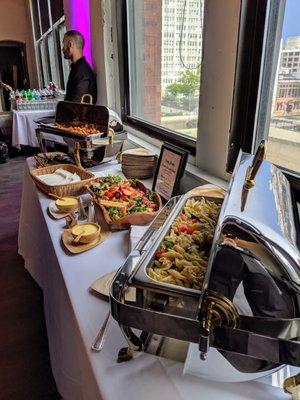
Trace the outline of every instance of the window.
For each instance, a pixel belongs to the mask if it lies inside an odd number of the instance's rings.
[[[145,0],[139,1],[127,0],[127,22],[129,62],[129,91],[130,103],[129,118],[156,125],[172,134],[190,139],[195,141],[197,134],[199,96],[202,47],[202,36],[204,0],[193,1],[189,0],[182,1],[174,0],[171,8],[168,0]],[[147,5],[155,3],[155,13],[148,9]],[[189,13],[193,6],[193,18],[189,18]],[[191,32],[194,27],[198,34]]]
[[[226,3],[226,7],[220,7],[218,2],[194,0],[194,6],[202,6],[199,23],[190,26],[185,18],[185,24],[176,21],[178,16],[183,14],[184,6],[188,10],[192,0],[175,0],[171,1],[155,0],[155,10],[161,10],[164,4],[177,11],[168,16],[176,22],[167,24],[167,32],[174,32],[174,41],[178,41],[178,36],[182,31],[182,44],[189,40],[199,43],[197,52],[193,54],[184,53],[185,47],[181,48],[181,54],[171,46],[165,46],[165,55],[162,52],[162,38],[169,39],[162,34],[162,22],[166,14],[156,12],[153,23],[159,26],[148,39],[148,43],[154,43],[153,48],[145,50],[147,42],[143,33],[143,21],[141,17],[144,3],[151,0],[117,0],[116,5],[116,32],[115,49],[118,53],[118,66],[119,76],[113,75],[116,77],[108,94],[113,99],[120,99],[120,109],[126,129],[130,132],[172,142],[188,150],[197,157],[193,160],[198,167],[213,175],[225,179],[226,172],[233,93],[241,7],[242,0],[232,0]],[[197,138],[180,131],[183,125],[170,129],[162,124],[162,93],[165,88],[181,77],[182,70],[172,67],[183,59],[189,73],[194,71],[189,68],[201,66],[201,75],[196,85],[199,102],[195,108],[195,120],[186,121],[190,133],[194,129]],[[186,92],[182,92],[183,81],[179,81],[181,94],[176,98],[182,108],[182,97],[186,96]],[[167,70],[162,71],[162,65],[166,56],[171,58]],[[147,86],[151,81],[153,74],[161,83]],[[145,101],[145,86],[148,93],[153,93],[149,101]],[[148,61],[151,75],[146,75],[145,61]],[[150,113],[150,105],[156,112],[155,116],[146,115],[146,111]],[[157,55],[154,50],[157,40],[161,48]],[[177,119],[181,122],[187,117],[181,107],[183,114]],[[191,9],[188,14],[193,13],[194,18],[199,17]],[[181,4],[181,11],[174,6]],[[205,27],[202,37],[202,23]],[[200,88],[199,80],[201,83],[201,96],[199,96]],[[171,114],[170,119],[174,121]]]
[[[43,80],[42,85],[45,87],[50,80],[50,77],[48,63],[48,53],[46,47],[45,42],[43,39],[39,41],[39,52],[41,56],[41,62],[43,74]]]
[[[46,70],[45,68],[44,70],[43,61],[43,57],[42,59],[43,52],[41,46],[42,48],[42,41],[40,41],[37,46],[37,58],[38,64],[39,78],[40,84],[41,82],[43,87],[46,84],[43,82],[47,82],[47,78],[45,76]],[[45,67],[46,69],[46,65]]]
[[[58,70],[56,65],[56,61],[55,57],[52,57],[51,55],[56,53],[54,42],[53,32],[52,32],[47,35],[47,40],[48,50],[50,69],[51,81],[56,82],[58,82]]]
[[[300,97],[299,93],[300,89],[300,75],[296,64],[287,63],[289,69],[287,74],[284,68],[284,64],[278,63],[282,56],[283,51],[299,56],[300,40],[300,27],[298,23],[300,16],[300,3],[295,0],[286,0],[286,2],[279,2],[280,5],[276,7],[277,2],[270,2],[270,9],[269,18],[267,21],[267,35],[274,34],[274,41],[268,40],[266,42],[265,54],[268,55],[270,48],[275,46],[269,58],[264,59],[262,65],[262,89],[261,98],[268,96],[269,100],[264,107],[261,102],[258,107],[256,135],[258,141],[263,131],[268,140],[268,147],[267,156],[271,162],[300,174]],[[269,85],[264,86],[264,80],[271,76]],[[276,24],[272,23],[272,15],[277,14]],[[269,65],[276,65],[277,67],[272,70]]]
[[[67,82],[70,69],[69,62],[63,57],[61,57],[63,72],[64,89],[65,87],[66,89],[66,84]],[[60,51],[62,54],[62,44],[64,35],[66,32],[66,28],[65,23],[63,23],[59,25],[58,29],[59,33],[59,37]]]
[[[49,9],[48,6],[48,0],[38,0],[39,2],[40,15],[40,19],[42,31],[42,33],[45,33],[50,27]]]
[[[69,70],[69,64],[63,57],[61,43],[66,30],[64,21],[63,0],[31,0],[31,12],[34,32],[37,62],[40,86],[45,87],[51,81],[55,82],[59,88],[64,89],[68,78]]]
[[[64,16],[63,0],[50,0],[51,10],[52,19],[52,23],[54,23],[56,22]]]
[[[31,5],[32,3],[32,11],[34,27],[35,35],[35,39],[37,40],[40,38],[41,34],[39,18],[38,0],[32,0]]]

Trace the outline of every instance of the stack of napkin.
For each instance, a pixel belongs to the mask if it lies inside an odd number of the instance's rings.
[[[78,174],[70,172],[61,168],[59,168],[54,172],[50,174],[40,175],[38,177],[41,181],[50,186],[60,185],[78,182],[82,180],[81,179]]]

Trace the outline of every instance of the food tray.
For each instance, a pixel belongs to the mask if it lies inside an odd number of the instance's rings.
[[[101,137],[106,136],[106,132],[99,132],[83,136],[69,132],[66,130],[56,127],[54,123],[40,123],[39,125],[43,132],[53,134],[55,134],[59,136],[71,139],[75,139],[79,141],[94,141],[92,140],[103,138]]]
[[[31,170],[30,173],[34,182],[39,189],[48,195],[50,193],[61,197],[69,195],[79,195],[87,184],[92,181],[95,177],[92,173],[79,168],[79,167],[69,164],[59,164]],[[41,181],[38,177],[39,175],[50,174],[54,172],[60,168],[61,168],[70,172],[78,174],[82,181],[73,183],[58,185],[48,185]]]
[[[188,199],[194,198],[195,200],[199,200],[202,198],[212,201],[218,204],[222,204],[223,200],[223,193],[217,189],[214,188],[210,190],[208,189],[201,191],[201,189],[186,195],[177,200],[172,210],[155,238],[145,254],[139,261],[136,267],[134,273],[130,279],[130,284],[138,288],[147,288],[148,290],[171,295],[187,295],[195,297],[199,297],[201,291],[196,289],[183,287],[176,285],[157,281],[149,276],[146,269],[153,264],[156,252],[158,251],[165,237],[169,233],[172,224],[184,207]]]
[[[89,185],[100,181],[104,178],[98,178],[89,182],[89,183],[85,188],[93,197],[95,202],[99,207],[101,211],[105,224],[112,230],[117,230],[128,229],[132,225],[137,225],[141,226],[146,225],[153,221],[153,220],[162,208],[162,204],[160,196],[157,193],[153,192],[154,196],[154,201],[158,206],[158,210],[154,212],[137,212],[133,214],[126,215],[118,220],[119,221],[114,221],[111,219],[107,210],[104,206],[99,203],[99,199],[91,189],[90,191]],[[145,192],[147,189],[142,182],[138,181],[136,186],[141,190]]]

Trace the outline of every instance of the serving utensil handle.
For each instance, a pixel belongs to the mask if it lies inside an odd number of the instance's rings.
[[[61,200],[64,198],[62,197],[61,197],[55,194],[49,192],[48,195],[48,196],[53,198],[57,200]]]
[[[108,326],[111,319],[111,315],[110,310],[107,314],[105,319],[98,334],[97,335],[90,349],[96,352],[100,352],[102,349],[104,345],[105,340],[107,333]]]

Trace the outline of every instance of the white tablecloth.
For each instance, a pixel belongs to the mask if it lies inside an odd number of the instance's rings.
[[[33,147],[38,147],[38,143],[36,137],[35,128],[36,130],[37,125],[34,121],[40,118],[54,116],[55,112],[52,110],[34,110],[18,111],[14,110],[13,113],[12,143],[12,146],[20,149],[20,145],[25,145]]]
[[[192,399],[229,400],[237,400],[246,399],[250,400],[289,399],[282,390],[257,382],[227,384],[206,381],[189,375],[182,376],[183,364],[143,353],[139,354],[130,362],[118,364],[116,360],[118,350],[127,345],[116,323],[111,323],[106,341],[101,353],[90,352],[90,347],[108,311],[108,303],[90,294],[88,289],[92,282],[107,272],[117,269],[123,262],[128,252],[129,236],[128,231],[116,232],[106,241],[99,246],[79,255],[69,255],[63,250],[60,238],[65,221],[50,219],[47,210],[50,199],[36,189],[26,168],[24,180],[19,231],[19,252],[25,260],[25,266],[44,291],[44,305],[51,361],[54,377],[59,391],[65,400],[126,400],[188,400]],[[108,168],[115,172],[121,172],[117,164],[107,164],[97,168],[99,173]],[[29,165],[33,162],[28,158]]]

